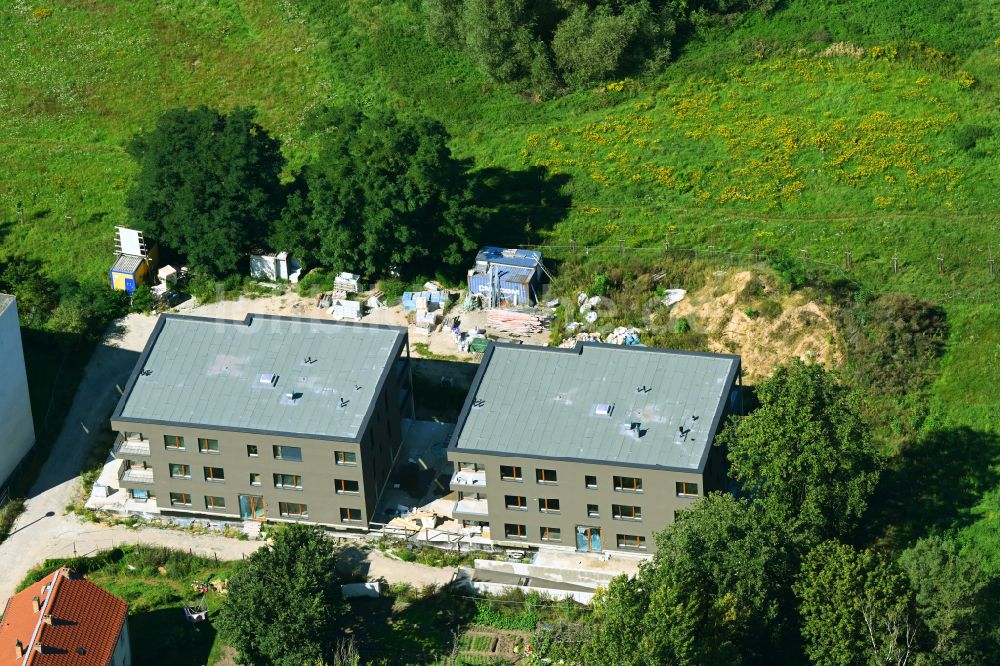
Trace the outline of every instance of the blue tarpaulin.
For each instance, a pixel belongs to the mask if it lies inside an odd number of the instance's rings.
[[[445,302],[447,295],[443,292],[422,291],[420,292],[404,292],[402,299],[403,311],[414,311],[416,308],[416,299],[422,297],[426,299],[428,303],[436,303],[440,304]]]

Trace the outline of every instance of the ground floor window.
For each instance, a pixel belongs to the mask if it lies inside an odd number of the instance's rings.
[[[226,508],[225,498],[220,496],[205,496],[205,506],[207,510],[222,510]]]
[[[505,524],[505,536],[509,539],[527,539],[525,525],[520,524]]]
[[[361,510],[356,508],[340,508],[340,514],[341,522],[362,522],[362,517]]]
[[[561,541],[561,531],[559,528],[547,527],[540,527],[540,537],[542,541],[549,542],[556,542]]]
[[[180,506],[187,507],[191,506],[191,495],[187,493],[183,493],[171,492],[169,495],[171,506]]]
[[[617,534],[617,548],[624,550],[646,550],[646,539],[642,536]]]
[[[145,489],[130,489],[130,495],[131,499],[138,501],[146,501],[154,497]]]
[[[283,502],[279,502],[279,514],[284,517],[299,517],[304,518],[308,517],[307,505],[301,503]]]

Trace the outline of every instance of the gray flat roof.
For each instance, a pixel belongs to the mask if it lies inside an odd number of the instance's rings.
[[[696,353],[590,343],[567,349],[495,344],[487,351],[452,441],[452,449],[489,453],[689,470],[702,469],[741,363],[738,356]]]
[[[340,439],[357,439],[379,389],[406,337],[404,328],[252,314],[242,321],[162,315],[143,353],[113,417],[118,420]]]

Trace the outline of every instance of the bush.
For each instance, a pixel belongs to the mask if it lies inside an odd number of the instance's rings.
[[[387,305],[394,305],[399,302],[403,294],[406,290],[406,284],[400,278],[388,278],[378,282],[378,288],[383,292],[385,301]]]
[[[132,296],[131,303],[131,312],[141,313],[145,313],[150,311],[154,308],[155,304],[151,289],[146,283],[138,286]]]
[[[222,294],[222,284],[217,282],[211,276],[204,274],[199,274],[189,280],[187,287],[187,292],[201,304],[211,303],[219,300]]]
[[[866,305],[857,308],[847,323],[845,334],[848,344],[850,365],[857,382],[880,391],[901,394],[928,383],[930,370],[944,351],[948,330],[945,312],[940,306],[919,300],[907,294],[890,293],[882,295]]]
[[[809,280],[809,274],[802,261],[799,261],[787,255],[779,255],[771,258],[770,265],[781,282],[789,288],[795,290],[805,286]]]

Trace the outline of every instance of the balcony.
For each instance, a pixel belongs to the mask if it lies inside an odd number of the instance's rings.
[[[453,512],[456,516],[460,515],[480,517],[488,516],[488,501],[485,499],[475,499],[467,498],[456,502]]]
[[[154,483],[153,469],[149,468],[133,468],[128,465],[128,461],[124,461],[118,475],[119,482],[126,484],[150,484]]]
[[[462,470],[455,471],[450,482],[452,487],[458,486],[462,489],[472,487],[482,488],[486,486],[486,471]]]
[[[150,456],[150,443],[148,439],[138,440],[127,439],[120,432],[112,448],[113,455],[117,458],[123,458],[133,456]]]

